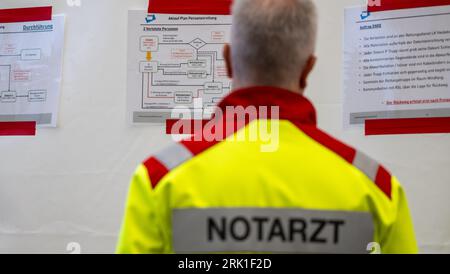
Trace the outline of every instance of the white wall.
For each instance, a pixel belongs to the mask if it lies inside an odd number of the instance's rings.
[[[0,137],[0,252],[65,253],[68,242],[80,242],[84,253],[109,253],[114,251],[116,236],[120,226],[123,205],[126,195],[129,178],[137,164],[151,154],[170,142],[161,126],[129,127],[125,122],[127,9],[145,9],[147,0],[82,0],[82,7],[68,7],[65,0],[1,0],[0,8],[46,5],[54,5],[54,12],[67,14],[62,94],[60,108],[59,129],[39,129],[37,137]],[[350,5],[361,5],[364,0],[316,0],[321,15],[318,55],[319,61],[307,94],[317,106],[320,126],[345,141],[368,153],[383,163],[401,179],[408,195],[420,246],[422,252],[450,252],[450,156],[450,135],[427,135],[364,137],[361,131],[343,132],[342,127],[342,114],[341,77],[343,7]]]

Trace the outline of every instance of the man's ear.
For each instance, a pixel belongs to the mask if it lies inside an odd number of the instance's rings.
[[[300,90],[302,90],[306,89],[307,85],[307,81],[310,74],[314,68],[317,58],[315,57],[317,56],[311,55],[308,59],[300,77],[300,83],[299,81]]]
[[[233,76],[232,64],[231,57],[231,48],[229,44],[225,44],[223,52],[223,54],[226,66],[228,78],[229,76],[230,80]]]

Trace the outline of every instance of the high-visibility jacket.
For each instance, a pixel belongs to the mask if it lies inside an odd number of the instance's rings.
[[[417,246],[405,193],[398,181],[381,165],[363,153],[333,138],[316,127],[316,114],[313,105],[303,96],[286,90],[269,87],[253,87],[233,92],[220,103],[218,109],[226,114],[227,108],[235,106],[244,109],[263,109],[267,107],[278,109],[278,114],[267,118],[260,114],[252,118],[246,117],[246,122],[225,136],[224,140],[209,140],[204,136],[200,138],[193,137],[173,145],[151,157],[138,167],[132,179],[117,251],[119,253],[218,253],[228,252],[301,253],[368,253],[366,249],[369,244],[380,247],[382,253],[417,253]],[[262,128],[275,130],[279,133],[270,140],[277,145],[268,151],[268,138],[250,138],[254,132],[259,132]],[[228,118],[223,118],[221,126],[229,124]]]

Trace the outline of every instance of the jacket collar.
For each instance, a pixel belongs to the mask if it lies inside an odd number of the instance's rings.
[[[226,112],[226,107],[234,107],[239,106],[246,107],[253,106],[258,109],[261,107],[268,107],[279,106],[279,120],[287,120],[298,123],[316,126],[317,122],[316,110],[311,102],[304,96],[285,89],[265,86],[256,87],[244,88],[233,92],[222,100],[222,102],[217,106],[224,112]]]

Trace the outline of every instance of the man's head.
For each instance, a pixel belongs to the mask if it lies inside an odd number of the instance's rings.
[[[306,86],[308,76],[314,66],[316,60],[314,55],[317,27],[317,16],[315,6],[311,0],[235,0],[233,7],[233,22],[231,44],[225,47],[224,53],[229,75],[233,80],[233,88],[242,88],[252,86],[271,86],[283,88],[302,93]]]

